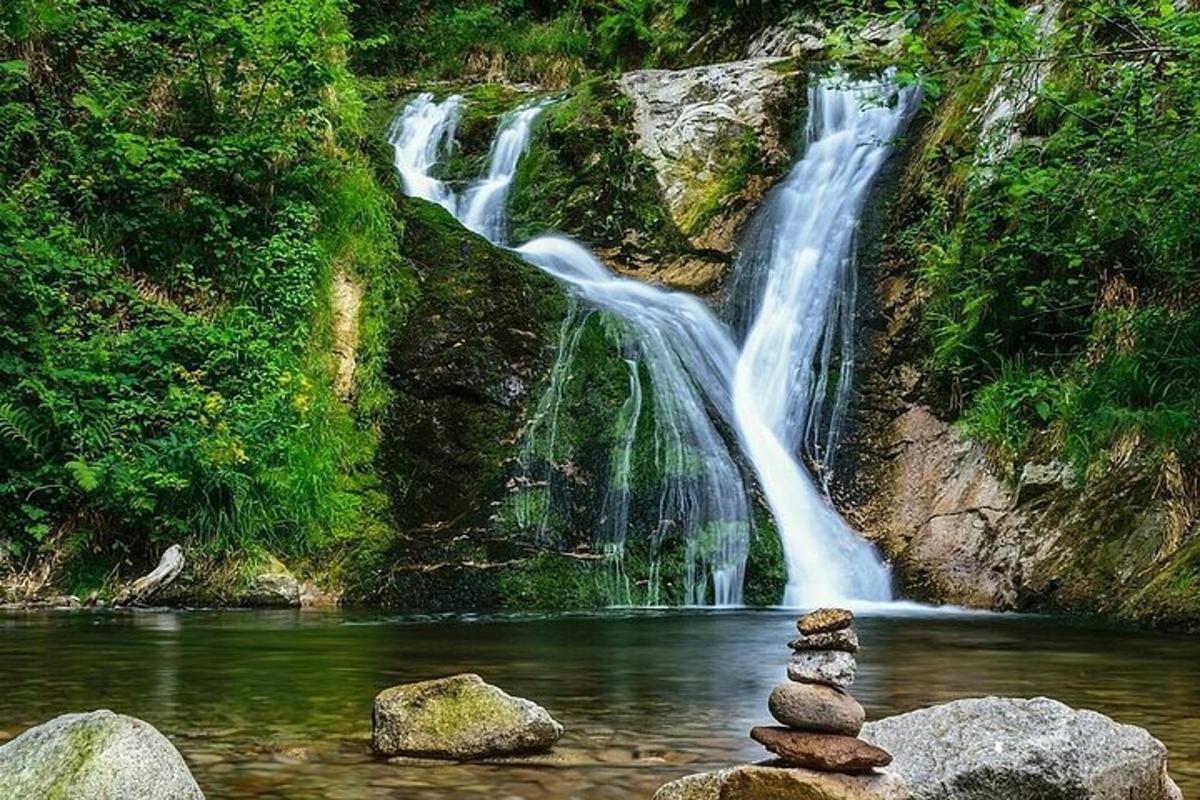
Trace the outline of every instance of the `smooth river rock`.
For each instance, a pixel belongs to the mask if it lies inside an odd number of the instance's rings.
[[[820,608],[800,618],[797,622],[797,628],[800,633],[806,635],[831,632],[846,629],[852,625],[854,617],[850,610],[838,608]]]
[[[909,796],[902,779],[896,774],[887,772],[861,775],[848,775],[816,771],[794,767],[786,768],[769,765],[745,765],[719,771],[687,776],[662,786],[654,796],[654,800],[906,800]]]
[[[473,674],[461,674],[444,678],[392,687],[379,693],[374,702],[372,745],[376,752],[386,755],[403,755],[462,760],[544,751],[552,747],[562,735],[563,729],[546,710],[531,701],[511,696]]]
[[[750,736],[789,765],[824,771],[853,773],[869,771],[873,768],[887,766],[892,760],[892,756],[883,749],[855,737],[826,734],[807,733],[788,728],[775,726],[756,726],[751,731]]]
[[[846,688],[854,682],[857,669],[857,661],[853,654],[841,651],[797,651],[791,657],[787,670],[787,675],[790,680],[805,683],[813,683]]]
[[[27,731],[0,748],[0,798],[33,800],[205,800],[181,755],[167,738],[146,722],[106,710],[64,715]]]
[[[799,729],[856,736],[861,729],[865,720],[865,710],[852,696],[836,688],[817,684],[807,684],[788,681],[776,686],[770,696],[768,703],[769,711],[775,719],[784,725]]]
[[[859,648],[859,639],[853,628],[846,628],[841,630],[800,636],[789,642],[789,647],[795,651],[818,650],[837,650],[856,654]]]
[[[1022,699],[992,697],[960,700],[866,724],[861,736],[893,752],[893,770],[903,776],[916,800],[1182,800],[1181,792],[1167,774],[1166,747],[1140,727],[1119,724],[1099,713],[1074,709],[1048,698]]]

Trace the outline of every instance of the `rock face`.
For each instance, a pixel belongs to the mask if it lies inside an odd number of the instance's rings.
[[[902,779],[890,772],[865,775],[848,775],[769,765],[745,765],[721,771],[691,775],[664,785],[654,796],[654,800],[795,800],[906,800],[909,796]]]
[[[892,760],[892,756],[884,750],[852,736],[844,736],[808,733],[790,728],[774,726],[759,726],[752,729],[751,737],[791,765],[822,771],[850,773],[867,772],[877,767],[887,766]]]
[[[563,729],[545,710],[531,701],[509,695],[473,674],[461,674],[450,677],[388,688],[376,696],[374,705],[372,746],[378,753],[464,760],[549,750],[561,736]]]
[[[854,698],[836,688],[814,684],[803,684],[789,681],[776,686],[769,697],[768,706],[771,715],[782,724],[796,728],[854,736],[858,734],[865,719],[865,711]]]
[[[861,736],[893,752],[895,760],[892,769],[902,776],[916,800],[1006,800],[1024,798],[1043,800],[1181,800],[1182,795],[1166,773],[1166,748],[1142,728],[1118,724],[1099,713],[1073,709],[1049,698],[1016,699],[991,697],[956,701],[867,724]]]
[[[145,721],[103,710],[88,713],[64,715],[27,731],[0,748],[0,797],[11,798],[78,800],[203,800],[203,796],[182,757],[168,739]]]
[[[737,205],[739,193],[744,190],[758,196],[765,187],[738,187],[738,180],[745,177],[749,159],[775,161],[781,168],[787,157],[779,109],[799,85],[795,70],[782,58],[759,58],[681,70],[645,70],[626,73],[619,79],[619,87],[634,103],[634,124],[638,148],[652,163],[667,208],[676,225],[696,246],[730,251],[736,229],[745,216],[743,208],[715,226],[710,224],[717,207]]]

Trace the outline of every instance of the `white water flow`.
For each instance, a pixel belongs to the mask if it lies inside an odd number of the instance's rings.
[[[462,96],[453,95],[438,103],[430,93],[422,93],[412,100],[390,125],[387,137],[394,150],[394,166],[401,178],[403,189],[406,194],[439,204],[457,216],[458,197],[444,182],[431,176],[431,171],[440,160],[450,153],[454,145],[456,128],[461,114]]]
[[[751,297],[740,297],[746,334],[732,379],[735,421],[745,453],[753,464],[781,535],[789,576],[783,604],[790,606],[810,606],[850,599],[881,601],[892,598],[890,572],[873,547],[850,531],[795,455],[807,443],[813,457],[831,463],[845,406],[853,355],[854,239],[870,189],[916,103],[916,91],[887,89],[881,96],[879,84],[821,81],[809,90],[808,144],[804,156],[765,203],[737,266],[739,289],[754,288]],[[830,388],[828,384],[834,347],[839,345],[841,368],[828,421],[822,419]],[[825,448],[820,448],[820,425],[826,424]]]
[[[743,478],[709,410],[731,423],[733,419],[729,381],[738,355],[728,328],[695,296],[663,289],[614,274],[583,246],[565,236],[547,235],[532,240],[516,250],[524,258],[560,280],[588,304],[614,313],[625,322],[637,344],[638,354],[649,375],[655,414],[656,467],[663,481],[656,544],[669,535],[680,535],[686,546],[685,604],[706,605],[710,580],[715,605],[740,604],[751,527],[751,509]]]
[[[448,185],[431,174],[436,165],[454,150],[456,129],[461,118],[463,97],[453,95],[439,102],[429,93],[422,93],[412,100],[393,122],[387,135],[394,151],[394,165],[400,176],[406,194],[437,203],[448,210],[467,228],[498,244],[503,244],[506,237],[506,204],[520,158],[527,148],[534,122],[552,100],[542,98],[521,106],[504,116],[491,145],[487,174],[469,185],[460,196]]]
[[[519,160],[528,146],[534,122],[550,101],[543,99],[519,107],[504,117],[492,144],[487,175],[469,187],[462,200],[463,209],[459,217],[464,226],[494,242],[503,242],[507,234],[506,206],[508,195],[515,178]]]
[[[717,605],[739,604],[753,519],[746,485],[714,417],[729,426],[758,477],[780,533],[789,574],[783,605],[808,606],[833,602],[891,600],[890,572],[871,546],[848,529],[797,455],[806,448],[816,464],[830,463],[846,401],[853,353],[854,238],[869,191],[915,105],[915,91],[890,88],[890,82],[856,83],[835,79],[816,82],[809,92],[810,116],[806,154],[764,204],[736,264],[734,298],[743,344],[739,349],[729,328],[698,298],[615,275],[579,243],[557,234],[539,237],[516,249],[521,256],[566,284],[577,297],[624,320],[636,342],[636,354],[650,377],[656,424],[656,466],[664,480],[655,543],[679,534],[687,548],[686,601],[702,605],[710,594]],[[460,203],[427,176],[458,113],[452,98],[439,104],[422,94],[399,117],[391,135],[406,191],[444,205],[466,222]],[[477,186],[496,180],[491,194],[467,194],[481,205],[474,224],[484,227],[484,206],[502,205],[538,109],[528,107],[506,117],[492,151],[493,168]],[[401,168],[403,162],[423,174],[409,178]],[[836,350],[839,373],[829,385]],[[608,546],[625,533],[611,532]]]

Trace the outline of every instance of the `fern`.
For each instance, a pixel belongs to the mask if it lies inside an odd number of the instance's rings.
[[[9,402],[0,402],[0,439],[11,441],[34,456],[41,456],[44,449],[44,431],[28,412]]]

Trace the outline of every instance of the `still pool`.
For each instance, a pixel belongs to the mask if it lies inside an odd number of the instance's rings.
[[[0,743],[57,714],[103,707],[146,719],[168,735],[184,755],[209,799],[296,798],[649,798],[659,784],[688,773],[760,758],[765,753],[745,735],[753,724],[769,722],[765,698],[784,672],[795,615],[778,612],[609,612],[604,614],[474,618],[396,618],[370,612],[22,612],[0,615]],[[1147,728],[1169,746],[1172,774],[1187,797],[1200,797],[1200,639],[1117,628],[1094,622],[1004,615],[911,614],[860,617],[860,674],[853,691],[873,718],[971,695],[1051,696]],[[400,766],[373,758],[369,751],[371,699],[384,686],[466,671],[546,706],[567,729],[554,764]]]

